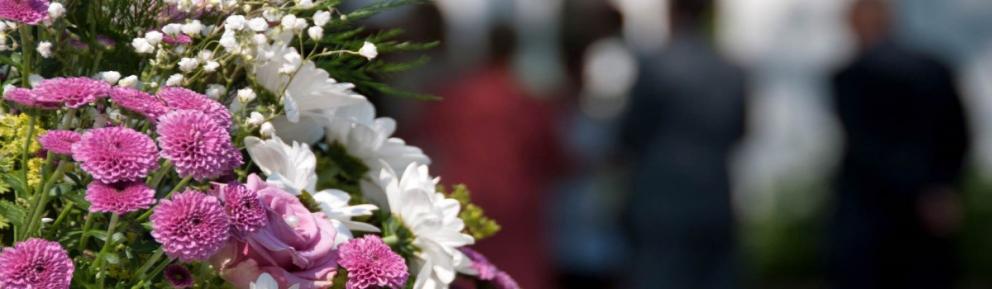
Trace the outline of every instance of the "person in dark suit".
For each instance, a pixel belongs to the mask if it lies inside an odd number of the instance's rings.
[[[969,140],[964,113],[951,70],[935,58],[900,45],[891,39],[889,32],[889,7],[884,0],[858,0],[852,8],[849,19],[859,45],[859,53],[853,61],[837,73],[832,80],[836,112],[844,129],[846,146],[836,182],[836,209],[834,213],[828,252],[830,275],[834,288],[852,289],[867,288],[953,288],[956,263],[952,239],[959,212],[953,185],[961,173]]]
[[[633,166],[630,198],[626,218],[632,250],[627,288],[701,289],[738,288],[737,272],[735,220],[732,209],[728,171],[728,154],[744,133],[746,92],[744,71],[724,58],[717,50],[708,29],[714,5],[711,0],[673,0],[670,9],[672,36],[666,48],[656,54],[643,56],[639,63],[640,72],[632,92],[628,110],[621,121],[621,141]]]

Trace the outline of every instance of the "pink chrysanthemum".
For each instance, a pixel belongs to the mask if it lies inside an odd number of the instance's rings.
[[[112,183],[134,181],[145,178],[150,172],[158,167],[158,156],[154,141],[146,135],[129,128],[119,127],[108,127],[104,128],[93,129],[84,133],[79,141],[72,145],[72,157],[80,164],[81,168],[90,174],[95,179],[105,183]]]
[[[164,87],[155,95],[164,101],[171,108],[177,110],[196,110],[204,113],[220,125],[225,130],[231,127],[231,115],[227,108],[222,104],[204,95],[191,90],[179,87]]]
[[[378,236],[368,235],[364,237],[352,240],[340,247],[339,252],[340,259],[339,264],[348,271],[348,280],[346,289],[389,288],[402,288],[405,284],[409,274],[404,259],[389,248]]]
[[[4,249],[0,254],[0,288],[7,288],[11,289],[26,288],[62,289],[69,288],[73,273],[75,268],[66,251],[56,242],[33,238],[17,244],[13,247]]]
[[[31,108],[39,108],[48,109],[57,108],[59,105],[53,105],[45,103],[39,103],[33,91],[29,89],[21,88],[14,88],[9,90],[4,93],[4,99],[5,99],[16,104]]]
[[[162,41],[167,44],[172,45],[183,45],[188,44],[192,42],[192,38],[190,36],[183,34],[173,35],[165,34],[163,37]]]
[[[32,25],[44,20],[48,15],[49,0],[0,0],[0,19],[4,19]]]
[[[144,183],[140,181],[112,184],[105,184],[95,180],[88,185],[85,199],[91,203],[89,210],[91,212],[108,212],[121,215],[140,210],[150,208],[155,202],[155,191]]]
[[[161,117],[157,127],[159,145],[162,149],[162,157],[171,160],[180,176],[191,176],[198,180],[203,180],[224,175],[242,164],[241,154],[233,145],[228,132],[202,112],[191,110],[180,110],[171,112]]]
[[[168,107],[160,100],[149,94],[139,90],[131,88],[117,87],[110,90],[110,97],[112,101],[124,109],[140,114],[153,121],[168,112]]]
[[[34,91],[37,101],[43,103],[59,103],[72,108],[79,108],[85,105],[96,101],[108,95],[110,88],[109,84],[103,81],[82,77],[60,78],[62,77],[43,80],[35,86]]]
[[[73,131],[63,130],[51,130],[38,137],[38,141],[45,150],[53,153],[65,155],[72,155],[72,145],[81,140],[81,135]]]
[[[245,234],[253,232],[263,227],[268,224],[268,219],[265,208],[259,199],[257,193],[240,184],[219,185],[215,189],[223,200],[225,209],[235,231]]]
[[[160,203],[154,210],[151,219],[153,228],[151,233],[154,239],[162,245],[164,251],[170,256],[176,257],[183,261],[192,261],[205,260],[214,254],[225,244],[229,236],[230,223],[219,200],[215,197],[196,191],[188,190]]]

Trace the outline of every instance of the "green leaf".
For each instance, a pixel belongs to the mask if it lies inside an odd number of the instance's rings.
[[[0,217],[6,220],[5,223],[11,224],[15,226],[23,226],[27,218],[25,210],[19,206],[15,204],[5,200],[0,200]]]
[[[14,191],[19,192],[23,195],[28,195],[27,187],[22,178],[19,177],[21,174],[19,169],[18,171],[3,175],[3,180],[9,187],[14,189]]]

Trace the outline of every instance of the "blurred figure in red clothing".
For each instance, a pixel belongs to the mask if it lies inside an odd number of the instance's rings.
[[[420,114],[422,122],[416,140],[432,158],[432,171],[444,177],[443,182],[447,184],[466,183],[472,192],[473,201],[484,207],[488,215],[503,225],[503,230],[492,238],[479,241],[474,247],[515,278],[523,288],[553,288],[551,277],[552,273],[546,239],[544,194],[548,191],[563,167],[554,124],[558,116],[552,104],[527,95],[513,73],[509,61],[514,45],[513,32],[507,28],[501,27],[493,30],[491,59],[476,71],[466,73],[460,78],[444,82],[436,93],[445,100],[426,104]]]

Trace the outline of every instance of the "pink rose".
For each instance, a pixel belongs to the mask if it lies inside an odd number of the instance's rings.
[[[211,260],[215,266],[221,270],[221,276],[237,288],[246,288],[263,273],[268,273],[274,277],[283,289],[298,284],[300,289],[327,288],[331,286],[337,267],[337,251],[334,244],[336,232],[332,225],[322,213],[311,213],[295,196],[268,184],[253,174],[248,177],[247,188],[256,191],[268,214],[268,225],[238,240],[232,240],[217,254]]]

